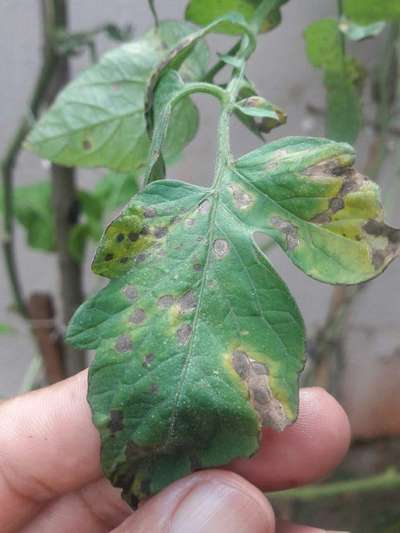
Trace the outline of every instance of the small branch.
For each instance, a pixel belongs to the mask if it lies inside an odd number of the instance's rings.
[[[400,489],[400,475],[395,468],[389,468],[386,472],[361,479],[355,479],[305,487],[267,494],[268,498],[274,501],[278,502],[290,500],[304,501],[312,501],[326,498],[330,498],[346,494],[357,494]]]
[[[53,197],[53,205],[55,216],[54,222],[61,291],[61,297],[64,323],[67,324],[77,308],[83,302],[82,273],[81,264],[71,255],[69,246],[71,230],[78,220],[79,213],[77,191],[75,183],[75,169],[52,164],[51,170]],[[68,20],[67,5],[66,0],[42,0],[43,28],[45,37],[44,52],[47,56],[57,56],[54,39],[58,30],[67,31]],[[70,77],[68,56],[58,57],[56,68],[47,98],[50,105],[59,92],[68,82]],[[64,364],[67,375],[73,375],[86,367],[85,353],[66,345],[64,351],[65,359]]]
[[[159,20],[157,12],[155,6],[154,0],[148,0],[149,7],[153,16],[155,25],[157,29],[159,26]]]
[[[2,244],[6,267],[13,298],[18,311],[25,317],[28,315],[16,263],[14,243],[14,218],[13,191],[14,169],[25,138],[31,128],[32,116],[35,118],[46,95],[46,88],[54,73],[56,62],[54,57],[46,57],[43,62],[42,67],[34,87],[28,106],[28,113],[21,119],[16,131],[7,148],[3,159],[1,163],[1,168],[4,198],[4,212],[3,217],[5,234],[3,238]]]
[[[30,296],[28,305],[29,313],[32,323],[32,332],[36,339],[41,356],[48,384],[52,384],[65,378],[65,372],[63,366],[63,346],[62,337],[55,325],[55,314],[53,301],[51,295],[44,293],[34,293]],[[27,391],[29,382],[27,376],[24,381]],[[32,382],[29,387],[32,388]]]

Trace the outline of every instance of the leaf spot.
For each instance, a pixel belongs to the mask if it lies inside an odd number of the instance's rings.
[[[117,234],[116,238],[115,238],[117,242],[122,242],[124,240],[125,236],[123,233],[118,233],[120,234]]]
[[[216,239],[213,244],[213,248],[214,252],[217,257],[217,258],[221,259],[226,256],[229,251],[229,246],[227,241],[223,239]]]
[[[374,266],[375,269],[378,270],[384,265],[385,261],[385,254],[383,250],[374,250],[372,256],[372,262]]]
[[[238,185],[234,184],[229,187],[232,194],[234,200],[235,206],[239,209],[246,209],[253,203],[252,196]]]
[[[106,262],[107,261],[111,261],[113,259],[114,255],[111,253],[107,253],[109,254],[106,254],[104,258]]]
[[[156,227],[154,231],[154,236],[157,238],[161,238],[165,236],[168,232],[168,228],[166,227]]]
[[[123,428],[123,416],[121,410],[113,409],[110,412],[110,420],[108,426],[108,427],[112,433],[115,433],[122,430]]]
[[[129,257],[125,257],[127,256],[120,258],[119,261],[121,264],[125,264],[129,261]]]
[[[246,352],[239,350],[234,350],[232,357],[232,363],[233,367],[237,373],[242,379],[246,379],[248,375],[250,369],[250,365],[248,356],[247,356]]]
[[[201,272],[202,270],[202,265],[199,263],[195,263],[193,266],[194,270],[197,272]]]
[[[131,339],[128,335],[123,335],[119,337],[118,338],[116,342],[115,349],[119,352],[126,352],[132,350],[133,346],[133,343]]]
[[[150,385],[149,390],[151,394],[157,394],[159,392],[159,388],[158,384],[154,383],[153,383],[151,384]]]
[[[172,306],[174,302],[174,297],[171,295],[162,295],[158,300],[158,306],[163,309],[164,309],[168,308]]]
[[[344,200],[341,198],[335,198],[337,197],[331,199],[329,206],[333,214],[340,210],[344,208]]]
[[[91,149],[92,148],[92,144],[88,139],[84,139],[82,145],[85,151],[86,149],[87,151]]]
[[[275,216],[271,218],[271,224],[278,229],[284,234],[286,238],[286,242],[287,250],[291,251],[299,245],[298,231],[296,227],[291,223],[280,218],[280,217]]]
[[[139,236],[139,234],[134,232],[130,232],[128,235],[128,239],[133,242],[138,240]]]
[[[189,339],[192,333],[192,327],[188,324],[183,324],[177,331],[177,335],[178,339],[181,344],[185,344]]]
[[[149,368],[154,360],[155,358],[155,357],[154,353],[148,353],[144,358],[143,365],[145,368]]]
[[[138,254],[135,259],[136,263],[140,263],[144,261],[146,258],[146,254],[142,253],[143,254]]]
[[[126,287],[122,291],[126,297],[130,300],[135,300],[138,296],[138,292],[135,286],[130,285]]]
[[[180,298],[179,301],[180,306],[183,311],[187,311],[195,309],[197,304],[197,300],[195,295],[193,291],[189,291]]]
[[[146,317],[146,314],[144,310],[142,309],[136,309],[133,313],[130,319],[131,322],[135,324],[140,324],[145,321]]]
[[[151,207],[148,207],[144,209],[144,217],[148,218],[152,218],[156,216],[157,213],[155,208]]]

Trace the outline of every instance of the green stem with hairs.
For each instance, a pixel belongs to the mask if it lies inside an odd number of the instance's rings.
[[[395,468],[390,468],[383,473],[360,479],[352,479],[344,481],[338,481],[330,483],[318,485],[313,485],[280,492],[268,493],[267,496],[274,502],[291,501],[295,500],[305,502],[334,497],[346,494],[352,494],[372,493],[380,491],[400,489],[400,475]]]

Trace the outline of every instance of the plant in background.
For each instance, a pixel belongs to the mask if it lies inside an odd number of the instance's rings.
[[[86,238],[97,238],[103,216],[140,189],[102,235],[93,264],[94,272],[111,280],[106,287],[90,298],[74,313],[66,339],[80,349],[96,349],[96,357],[90,368],[88,398],[102,442],[103,471],[131,505],[194,470],[224,464],[237,457],[249,457],[257,450],[263,425],[280,431],[297,418],[299,374],[304,365],[305,335],[302,317],[286,286],[253,238],[256,230],[272,238],[301,270],[315,279],[332,284],[358,284],[379,275],[400,252],[400,231],[385,224],[377,186],[354,168],[355,154],[349,143],[354,143],[362,122],[361,90],[366,73],[346,52],[345,39],[363,39],[380,33],[385,19],[400,19],[399,1],[377,10],[357,0],[339,2],[339,18],[314,22],[305,32],[307,54],[313,66],[322,69],[327,92],[327,138],[291,137],[265,144],[236,160],[229,144],[230,118],[235,115],[259,137],[285,122],[284,112],[258,94],[245,72],[246,62],[255,51],[259,33],[269,31],[281,22],[281,8],[288,0],[234,1],[191,0],[185,10],[188,21],[159,21],[153,3],[149,2],[157,25],[139,39],[115,48],[67,86],[27,137],[26,147],[57,165],[109,168],[110,172],[94,191],[79,191],[79,203],[86,218],[70,234],[71,254],[82,260]],[[201,92],[217,98],[221,107],[213,184],[207,188],[165,178],[167,166],[197,134],[198,112],[190,97]],[[211,67],[205,38],[211,31],[238,35],[236,44]],[[231,71],[224,84],[213,81],[222,68]],[[18,208],[16,195],[16,216],[24,224]]]

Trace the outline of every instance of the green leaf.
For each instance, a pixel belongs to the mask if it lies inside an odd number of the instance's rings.
[[[192,31],[192,27],[186,23],[169,21],[161,24],[159,32],[152,30],[141,39],[117,48],[106,54],[99,63],[84,72],[61,92],[55,103],[41,119],[28,137],[26,146],[40,156],[60,164],[91,167],[103,166],[120,171],[134,171],[144,167],[148,154],[149,142],[144,121],[144,101],[146,86],[155,67],[177,42]],[[186,99],[177,106],[172,118],[165,149],[166,156],[173,159],[193,137],[197,127],[197,110],[190,100]],[[181,75],[185,80],[200,77],[205,73],[208,60],[207,47],[202,43],[198,43],[189,57],[182,66]],[[183,124],[186,135],[179,134]]]
[[[7,335],[15,333],[15,329],[11,326],[7,324],[1,323],[0,324],[0,335]]]
[[[310,62],[314,67],[323,69],[325,86],[327,91],[327,111],[326,126],[327,136],[334,140],[347,142],[353,144],[357,138],[362,122],[362,111],[360,93],[361,68],[357,66],[354,59],[345,56],[342,49],[337,21],[333,19],[324,19],[312,23],[305,31],[306,50]]]
[[[350,40],[355,41],[360,41],[377,36],[384,30],[386,26],[386,22],[378,22],[367,25],[361,25],[353,22],[345,17],[342,17],[339,24],[339,28],[342,33]]]
[[[347,17],[361,24],[367,24],[380,21],[395,21],[400,20],[400,0],[344,0],[344,12]]]
[[[14,207],[16,219],[25,228],[27,244],[32,248],[48,252],[54,251],[55,247],[55,242],[53,212],[51,197],[52,193],[51,184],[49,181],[43,181],[30,185],[19,186],[14,189]],[[0,187],[0,212],[3,212],[3,189]]]
[[[80,307],[69,325],[68,340],[78,347],[98,349],[89,373],[89,398],[94,422],[101,434],[103,470],[113,484],[123,488],[124,496],[132,505],[193,470],[225,464],[236,457],[249,457],[257,450],[263,424],[281,430],[296,418],[298,402],[298,374],[304,365],[304,332],[301,316],[291,295],[253,239],[257,230],[273,238],[300,268],[315,278],[334,283],[356,283],[378,275],[399,252],[400,232],[384,225],[376,187],[353,169],[354,153],[350,145],[314,138],[288,138],[264,146],[233,162],[225,163],[211,189],[171,180],[155,181],[145,188],[106,229],[94,258],[93,271],[112,279],[106,287]]]
[[[103,213],[112,212],[117,208],[127,203],[130,199],[138,190],[138,176],[132,172],[120,173],[110,171],[101,179],[97,183],[93,193],[97,200],[102,205]]]
[[[238,12],[250,23],[256,13],[257,9],[262,2],[261,0],[190,0],[185,15],[186,19],[200,25],[206,25],[210,23],[215,19],[231,12]],[[275,0],[276,7],[270,13],[265,20],[261,27],[262,32],[270,31],[281,23],[281,15],[280,8],[289,0]],[[238,29],[228,22],[218,27],[218,31],[222,33],[235,34],[239,33]]]

